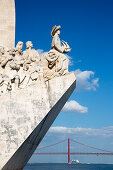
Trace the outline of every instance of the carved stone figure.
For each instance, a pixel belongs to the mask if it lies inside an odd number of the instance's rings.
[[[55,25],[52,30],[51,32],[51,36],[53,37],[52,41],[51,48],[56,50],[61,53],[66,53],[70,52],[71,49],[70,48],[68,44],[66,43],[68,42],[62,41],[63,44],[61,46],[61,42],[59,37],[61,28],[61,26],[57,26]]]
[[[2,67],[1,72],[1,76],[2,80],[1,87],[2,85],[1,90],[2,93],[6,93],[8,91],[12,90],[11,81],[13,78],[11,77],[14,77],[14,73],[15,74],[12,68],[11,63],[13,59],[15,53],[15,49],[10,49],[6,51],[5,52],[2,56],[1,61],[1,69]]]
[[[62,44],[59,37],[60,33],[61,26],[57,26],[55,25],[52,30],[51,35],[53,37],[51,46],[51,50],[48,53],[44,54],[43,58],[42,59],[42,63],[44,71],[44,77],[48,79],[50,79],[54,77],[64,75],[68,73],[68,65],[69,61],[68,58],[62,53],[67,53],[71,50],[68,44],[66,43],[68,42],[62,41]]]
[[[21,70],[24,63],[24,59],[22,58],[22,54],[23,42],[19,41],[16,46],[14,59],[12,61],[10,64],[11,69],[12,69],[15,74],[13,74],[12,79],[12,83],[14,83],[15,87],[15,88],[19,88],[20,80],[19,71]]]
[[[36,83],[36,81],[40,81],[44,82],[43,69],[41,66],[40,59],[40,57],[38,53],[39,52],[34,49],[33,50],[33,45],[31,41],[26,42],[26,49],[22,54],[23,42],[19,41],[17,44],[15,49],[13,48],[7,49],[3,47],[0,48],[0,91],[3,93],[5,93],[11,90],[14,90],[20,88],[24,88],[28,85]]]
[[[4,54],[2,54],[1,61],[1,76],[2,80],[1,87],[2,85],[1,90],[2,93],[6,93],[8,91],[19,88],[20,79],[19,75],[19,71],[21,66],[23,63],[23,59],[21,58],[23,45],[23,42],[18,42],[17,47],[16,45],[16,49],[12,48],[8,50],[7,51],[6,49]]]
[[[40,74],[39,74],[41,69],[40,66],[40,57],[38,53],[38,50],[37,52],[34,48],[33,50],[33,45],[31,41],[27,41],[29,42],[26,42],[26,49],[23,53],[22,57],[25,61],[23,67],[23,71],[21,73],[21,81],[20,81],[22,89],[24,87],[30,83],[30,81],[35,81],[39,79],[40,79]]]
[[[36,84],[38,80],[39,81],[44,82],[49,80],[55,77],[58,77],[64,75],[68,73],[68,64],[69,60],[68,59],[64,54],[70,52],[70,48],[67,42],[62,41],[62,44],[59,37],[60,33],[61,26],[57,26],[55,25],[52,30],[51,35],[53,37],[51,46],[51,50],[48,53],[44,54],[42,58],[41,59],[37,50],[33,49],[33,45],[31,41],[27,41],[26,44],[26,49],[23,53],[22,51],[23,47],[23,42],[19,41],[16,46],[16,48],[7,49],[3,47],[0,48],[0,88],[2,93],[4,93],[20,88],[24,88],[29,85]]]
[[[38,50],[37,52],[34,48],[33,50],[33,45],[31,41],[27,41],[26,44],[26,49],[23,53],[23,56],[22,56],[26,61],[27,62],[29,63],[33,61],[34,63],[34,61],[38,63],[39,63],[40,59],[38,52]]]

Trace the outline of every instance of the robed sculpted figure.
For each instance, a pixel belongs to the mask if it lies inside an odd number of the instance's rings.
[[[53,38],[52,40],[51,49],[48,53],[44,54],[42,58],[42,62],[44,74],[45,79],[47,79],[48,80],[53,78],[54,77],[64,75],[68,73],[68,69],[69,59],[62,53],[67,53],[71,50],[68,44],[66,43],[68,42],[63,41],[61,42],[59,37],[61,28],[61,26],[57,26],[55,25],[52,30],[51,33],[52,38]]]
[[[33,50],[33,45],[31,41],[27,41],[26,44],[26,50],[24,51],[22,56],[25,61],[23,67],[23,69],[21,75],[21,87],[25,87],[30,84],[30,82],[34,81],[39,80],[42,78],[40,75],[41,70],[40,65],[40,57],[38,53],[34,48]]]
[[[31,41],[27,41],[26,44],[26,50],[22,52],[23,46],[23,42],[19,41],[16,46],[16,48],[7,48],[1,47],[0,50],[0,94],[2,93],[6,93],[10,91],[13,91],[20,88],[21,89],[25,88],[30,85],[36,84],[41,81],[41,82],[46,84],[47,85],[48,80],[53,79],[51,78],[62,76],[67,74],[68,72],[68,68],[69,60],[65,54],[63,53],[67,53],[71,50],[68,44],[64,41],[60,41],[59,35],[60,35],[61,26],[57,26],[55,25],[52,30],[51,33],[52,39],[51,50],[43,55],[41,59],[40,57],[37,50],[33,49],[33,45]]]

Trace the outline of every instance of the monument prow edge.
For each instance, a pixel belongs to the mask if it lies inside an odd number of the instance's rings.
[[[63,107],[66,102],[67,101],[74,90],[76,86],[76,81],[75,79],[68,89],[58,101],[52,108],[44,118],[39,124],[28,137],[18,149],[5,165],[2,169],[3,170],[19,170],[23,169],[26,164],[41,141],[50,127],[57,116]]]

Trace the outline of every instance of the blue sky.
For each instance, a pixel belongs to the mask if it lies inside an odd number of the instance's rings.
[[[51,30],[54,25],[61,25],[62,28],[60,38],[68,42],[68,43],[72,49],[70,53],[68,54],[71,58],[71,64],[69,68],[70,71],[75,71],[77,78],[77,88],[69,100],[68,104],[65,108],[59,115],[53,124],[52,127],[45,137],[40,146],[48,145],[62,139],[62,132],[64,138],[73,137],[75,140],[78,135],[78,140],[101,148],[113,150],[113,74],[113,6],[113,1],[111,0],[60,0],[54,1],[50,0],[46,1],[42,0],[16,0],[16,43],[20,40],[24,42],[24,43],[30,39],[33,43],[35,49],[40,49],[44,52],[49,50],[51,46],[51,35],[50,37]],[[103,159],[94,158],[95,162],[104,161],[108,162],[113,161],[113,158],[106,157],[106,159],[102,158]],[[43,158],[37,158],[33,156],[30,161],[33,162],[37,161],[41,162]],[[64,157],[60,159],[53,158],[52,162],[59,161],[66,161]],[[67,128],[59,132],[58,128],[64,127]],[[85,158],[84,161],[91,161],[90,158]],[[43,159],[49,161],[50,161],[50,157]],[[68,132],[70,128],[70,134]],[[81,161],[84,160],[80,158]],[[76,101],[72,102],[69,101]]]

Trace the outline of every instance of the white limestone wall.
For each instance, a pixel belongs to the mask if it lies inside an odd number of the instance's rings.
[[[50,80],[48,84],[46,84],[43,82],[39,81],[36,85],[32,85],[24,89],[20,89],[14,92],[9,93],[1,95],[0,98],[0,167],[3,167],[11,157],[35,128],[47,114],[49,111],[56,103],[62,96],[67,90],[70,86],[75,80],[75,78],[74,73],[70,73],[67,75],[55,78],[51,80]]]
[[[15,5],[14,0],[0,0],[0,46],[11,48],[11,47],[15,47]]]

